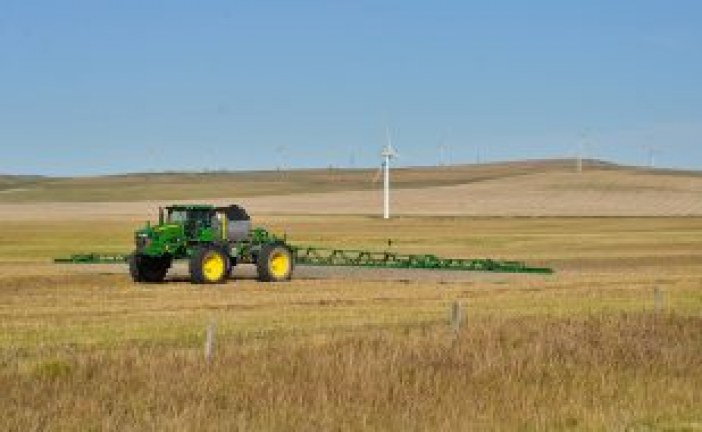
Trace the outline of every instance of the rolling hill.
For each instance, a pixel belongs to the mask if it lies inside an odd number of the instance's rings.
[[[35,176],[0,176],[0,203],[45,202],[124,202],[150,200],[185,200],[230,197],[248,197],[343,191],[374,190],[380,186],[378,169],[310,169],[306,170],[190,173],[186,172],[144,173],[90,177],[78,177],[58,178]],[[393,170],[393,186],[397,188],[420,188],[468,184],[538,173],[568,172],[573,170],[574,162],[569,160],[538,160],[461,166],[398,168]],[[631,170],[600,161],[588,161],[587,167],[602,170]]]
[[[508,216],[702,216],[702,172],[645,169],[620,166],[598,161],[587,161],[584,173],[576,173],[571,160],[548,160],[424,168],[406,168],[393,170],[393,213],[401,215]],[[141,174],[75,178],[38,178],[10,180],[0,183],[0,218],[43,218],[142,217],[153,212],[157,205],[169,202],[208,201],[222,203],[241,202],[254,214],[350,214],[377,215],[381,205],[380,183],[376,171],[367,170],[302,170],[285,172],[189,173]]]

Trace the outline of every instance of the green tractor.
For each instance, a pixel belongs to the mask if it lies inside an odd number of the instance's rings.
[[[190,279],[193,283],[204,284],[222,283],[229,277],[234,266],[244,263],[256,264],[258,280],[269,282],[285,281],[291,278],[294,266],[294,253],[285,241],[260,228],[252,229],[249,215],[244,209],[236,205],[221,207],[209,205],[174,205],[159,209],[159,224],[154,226],[148,224],[135,232],[135,250],[128,258],[129,268],[132,279],[136,282],[154,283],[163,281],[174,260],[188,259]]]

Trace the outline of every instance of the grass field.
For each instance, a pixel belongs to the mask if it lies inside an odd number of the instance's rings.
[[[108,218],[89,221],[5,221],[0,229],[0,429],[119,430],[408,430],[556,430],[700,430],[702,423],[702,218],[517,218],[403,217],[388,222],[363,216],[259,216],[256,221],[301,243],[382,249],[390,236],[399,252],[431,252],[444,256],[510,258],[556,267],[557,274],[551,277],[518,275],[425,278],[422,272],[409,272],[394,280],[377,279],[372,271],[351,279],[341,271],[327,279],[299,278],[287,283],[269,285],[245,278],[214,287],[195,287],[178,279],[165,284],[136,286],[114,269],[53,266],[49,257],[83,250],[128,251],[135,222]],[[216,322],[215,358],[210,364],[202,358],[205,327]],[[458,335],[448,326],[450,306],[458,301],[466,317]]]

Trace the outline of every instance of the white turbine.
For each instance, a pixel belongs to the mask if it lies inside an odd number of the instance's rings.
[[[451,130],[447,130],[444,135],[440,137],[437,147],[439,154],[438,165],[441,167],[446,166],[451,164],[448,159],[449,155],[449,147],[448,142],[451,135]]]
[[[390,161],[398,155],[392,145],[389,127],[386,131],[386,135],[387,143],[381,154],[383,158],[384,186],[384,219],[390,219]]]
[[[287,148],[285,145],[277,145],[274,150],[276,154],[277,163],[276,170],[280,172],[284,171],[285,169],[286,156]]]
[[[439,154],[439,166],[442,167],[447,165],[446,159],[446,155],[448,148],[446,144],[445,140],[441,140],[438,146]]]
[[[648,156],[648,164],[649,168],[655,168],[656,164],[656,156],[658,153],[658,149],[654,147],[647,145],[641,147],[647,152]]]
[[[584,164],[585,160],[589,157],[589,153],[592,149],[592,145],[589,139],[588,135],[589,131],[587,130],[581,134],[581,140],[578,147],[576,159],[576,173],[582,173],[584,168]]]

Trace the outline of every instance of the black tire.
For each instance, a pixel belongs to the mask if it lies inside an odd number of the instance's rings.
[[[227,267],[226,278],[231,280],[234,267],[237,265],[237,261],[236,258],[231,258],[230,256],[229,262],[228,269]]]
[[[282,243],[271,243],[263,246],[256,260],[258,279],[264,282],[279,282],[289,280],[292,276],[294,265],[294,257],[289,247]]]
[[[168,256],[162,257],[152,257],[135,253],[129,256],[129,268],[131,277],[134,282],[155,283],[162,282],[164,279],[172,263],[172,259]]]
[[[133,281],[137,283],[143,282],[141,273],[139,270],[139,256],[135,254],[128,255],[128,262],[130,275]]]
[[[197,249],[190,258],[189,266],[191,282],[198,284],[214,284],[224,282],[228,276],[228,272],[231,267],[229,256],[221,248],[214,246],[205,246]]]

